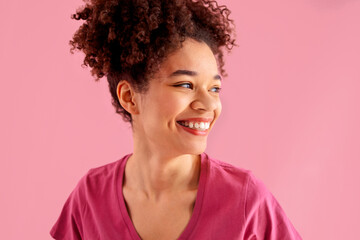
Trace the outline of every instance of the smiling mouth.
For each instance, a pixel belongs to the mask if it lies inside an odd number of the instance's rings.
[[[186,121],[177,121],[177,123],[186,128],[195,130],[200,131],[207,131],[210,127],[210,122],[202,122]]]

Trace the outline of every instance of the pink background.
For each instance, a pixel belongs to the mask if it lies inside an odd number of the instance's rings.
[[[283,0],[265,1],[224,1],[230,8],[236,23],[239,48],[235,48],[227,60],[228,78],[224,80],[222,93],[223,113],[209,138],[207,152],[213,157],[253,171],[274,194],[293,223],[304,239],[360,239],[359,226],[360,204],[360,93],[360,1],[350,0],[314,0],[292,1]],[[0,239],[50,239],[49,231],[56,220],[65,201],[79,179],[91,168],[115,161],[132,150],[132,139],[129,125],[124,124],[111,105],[106,78],[95,83],[88,69],[81,68],[83,54],[70,55],[68,41],[80,23],[70,19],[70,14],[83,3],[78,0],[50,1],[46,0],[30,1],[13,0],[0,2],[0,28],[1,108],[0,223]]]

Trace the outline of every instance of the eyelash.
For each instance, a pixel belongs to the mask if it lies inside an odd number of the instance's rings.
[[[188,85],[192,86],[192,84],[190,83],[182,83],[180,84],[175,85],[173,86],[179,87],[184,85]],[[214,91],[215,92],[219,93],[221,90],[221,88],[219,87],[213,87],[218,90]]]

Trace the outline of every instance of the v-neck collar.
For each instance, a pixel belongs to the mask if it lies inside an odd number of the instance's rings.
[[[197,193],[194,208],[190,219],[184,230],[181,234],[178,240],[183,240],[188,239],[196,224],[201,211],[205,188],[208,171],[208,156],[204,151],[201,155],[201,161],[200,174]],[[123,159],[120,163],[115,179],[116,183],[114,184],[115,188],[115,192],[117,196],[119,204],[120,211],[122,215],[124,221],[133,239],[134,240],[141,240],[132,222],[126,207],[124,198],[123,193],[123,181],[126,163],[129,158],[132,154],[132,152],[123,157]]]

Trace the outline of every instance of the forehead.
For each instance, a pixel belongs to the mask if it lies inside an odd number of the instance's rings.
[[[164,60],[160,66],[157,76],[159,77],[163,77],[167,76],[172,73],[178,71],[179,69],[183,70],[187,70],[196,72],[200,75],[214,75],[218,74],[218,67],[216,59],[211,49],[206,43],[197,41],[192,39],[188,39],[183,42],[183,46],[172,53]]]

